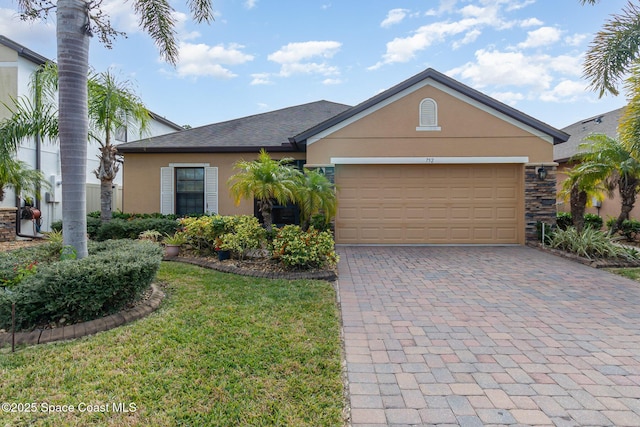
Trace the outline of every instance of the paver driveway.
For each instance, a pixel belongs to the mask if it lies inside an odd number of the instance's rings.
[[[526,247],[342,247],[337,248],[341,258],[339,266],[339,292],[343,321],[352,425],[462,425],[640,426],[640,285],[630,280]]]

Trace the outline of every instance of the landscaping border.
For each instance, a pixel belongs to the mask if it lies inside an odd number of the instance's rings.
[[[601,268],[617,268],[636,267],[640,267],[640,261],[638,262],[619,260],[593,259],[582,257],[572,253],[550,247],[546,245],[543,246],[540,242],[527,244],[528,245],[541,251],[572,260],[591,267],[600,269]]]
[[[333,271],[328,270],[314,271],[285,272],[263,271],[257,271],[214,261],[210,261],[205,259],[192,257],[184,257],[165,257],[163,261],[181,262],[196,265],[202,267],[207,268],[226,273],[231,273],[239,275],[262,278],[273,279],[300,280],[298,279],[323,280],[332,282],[337,280],[337,274]]]
[[[57,328],[47,329],[36,329],[30,332],[15,332],[15,345],[33,345],[73,339],[95,334],[99,332],[106,331],[114,328],[134,321],[146,316],[156,310],[159,306],[165,295],[155,284],[151,285],[152,292],[149,298],[132,308],[123,310],[117,313],[97,319],[89,321]],[[12,340],[12,335],[10,332],[0,333],[0,349],[6,345],[11,346]]]

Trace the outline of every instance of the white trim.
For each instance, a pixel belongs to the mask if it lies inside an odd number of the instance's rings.
[[[431,86],[444,92],[464,102],[496,117],[502,120],[538,137],[553,145],[553,137],[502,113],[461,93],[435,81],[431,78],[427,78],[386,99],[351,117],[307,139],[307,146],[308,146],[353,123],[381,109],[406,96],[426,86]]]
[[[418,126],[420,127],[416,127],[416,131],[441,131],[441,127],[439,126]]]
[[[529,156],[512,156],[508,157],[334,157],[331,158],[331,163],[338,165],[339,164],[347,165],[350,164],[369,164],[373,165],[392,164],[525,164],[529,162]]]
[[[211,165],[208,163],[169,163],[169,167],[180,167],[178,168],[187,167],[208,167]]]

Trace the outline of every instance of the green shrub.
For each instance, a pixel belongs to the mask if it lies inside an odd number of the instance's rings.
[[[141,219],[133,219],[129,220],[115,219],[101,225],[98,229],[95,236],[95,240],[101,241],[113,239],[136,239],[143,232],[149,230],[154,230],[164,234],[174,234],[177,230],[179,226],[178,221],[165,218],[143,218]]]
[[[182,227],[187,238],[188,243],[198,252],[202,254],[209,254],[214,252],[216,248],[218,238],[222,235],[233,231],[236,220],[234,216],[229,216],[216,215],[212,216],[207,216],[183,218],[178,221]]]
[[[296,269],[323,268],[336,266],[339,258],[335,251],[335,245],[331,233],[327,232],[320,232],[312,227],[306,232],[296,225],[287,225],[279,230],[273,241],[273,254],[274,258],[279,259],[287,268]]]
[[[628,220],[624,220],[618,232],[620,235],[624,236],[626,240],[630,242],[638,240],[640,236],[640,221],[633,219]],[[617,218],[609,218],[606,223],[609,230],[613,227],[617,220]]]
[[[556,217],[556,223],[558,228],[562,230],[566,230],[568,228],[573,225],[572,216],[570,212],[557,212]]]
[[[98,230],[102,224],[102,223],[99,217],[91,216],[87,215],[87,233],[90,239],[95,239],[97,234]],[[52,222],[50,227],[52,231],[56,232],[60,232],[63,228],[63,224],[61,220]]]
[[[625,250],[624,248],[613,243],[607,234],[601,231],[590,228],[584,228],[579,234],[574,227],[570,227],[565,230],[557,230],[550,242],[552,247],[561,249],[590,259],[613,258],[630,258],[630,252]]]
[[[257,218],[253,216],[244,215],[242,216],[235,216],[233,222],[233,230],[220,236],[220,249],[224,250],[228,250],[241,259],[245,257],[250,250],[260,249],[264,247],[266,243],[266,232]]]
[[[40,324],[56,322],[63,318],[70,322],[86,321],[119,311],[142,294],[150,285],[160,265],[162,254],[160,246],[150,242],[119,240],[121,241],[89,242],[89,256],[80,260],[67,260],[45,264],[39,264],[36,273],[23,278],[20,284],[9,291],[0,287],[0,328],[9,328],[11,323],[11,302],[16,301],[16,324],[19,329],[28,329]]]
[[[599,215],[588,213],[584,214],[584,226],[592,228],[598,230],[602,229],[603,223],[603,219]],[[562,230],[565,230],[573,225],[572,216],[570,212],[557,212],[556,219],[557,227]]]
[[[603,226],[603,220],[601,216],[595,214],[587,213],[584,216],[585,226],[596,230],[601,230]]]

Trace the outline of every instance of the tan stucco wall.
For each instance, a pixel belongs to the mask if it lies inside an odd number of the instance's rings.
[[[330,164],[330,157],[400,157],[423,156],[432,157],[443,156],[447,157],[468,156],[478,157],[499,156],[528,156],[531,163],[553,162],[553,147],[552,143],[442,91],[432,86],[426,86],[309,145],[307,151],[307,164]],[[416,131],[419,124],[419,103],[426,98],[432,98],[437,102],[439,131]]]
[[[253,214],[253,201],[242,201],[239,206],[235,206],[233,199],[228,193],[226,184],[228,179],[237,171],[233,169],[233,164],[238,160],[253,160],[257,157],[257,153],[227,154],[189,153],[179,154],[126,153],[123,171],[123,211],[131,213],[152,213],[160,211],[160,167],[168,167],[170,163],[209,163],[209,166],[218,168],[218,213],[226,215],[243,214]],[[304,159],[304,153],[272,153],[271,157],[275,159],[290,157],[297,159]]]

